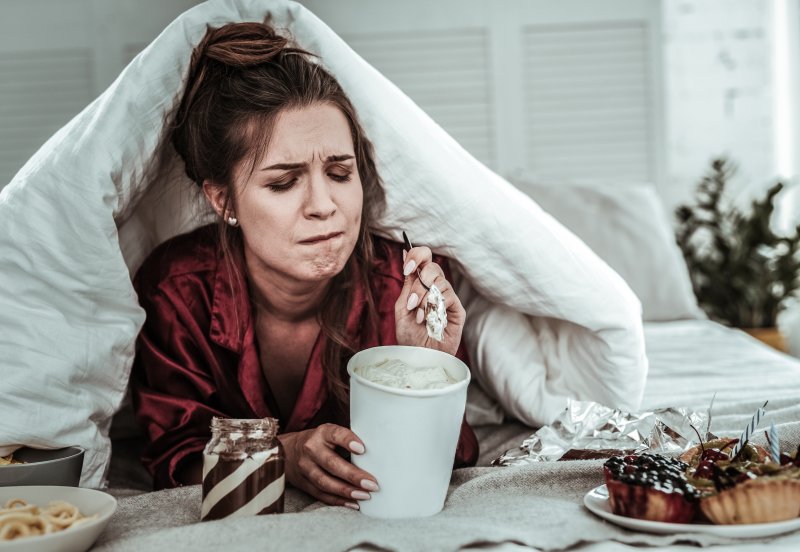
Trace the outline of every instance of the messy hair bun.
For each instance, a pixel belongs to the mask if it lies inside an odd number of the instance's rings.
[[[236,72],[265,65],[273,61],[280,65],[280,56],[292,55],[313,56],[308,52],[290,45],[290,40],[278,34],[271,26],[263,23],[248,22],[228,25],[218,28],[210,28],[192,53],[186,90],[176,114],[172,139],[174,146],[186,163],[186,171],[188,176],[199,185],[207,178],[213,175],[219,177],[219,171],[204,171],[193,162],[196,155],[192,155],[193,142],[188,135],[193,133],[193,121],[190,115],[199,96],[206,96],[206,104],[213,103],[213,91],[220,86]],[[193,118],[199,122],[200,117]]]
[[[257,23],[243,23],[237,25],[227,26],[212,30],[206,35],[196,51],[198,57],[204,57],[234,67],[241,68],[267,62],[285,50],[308,53],[294,48],[288,48],[289,40],[279,35],[270,27]]]

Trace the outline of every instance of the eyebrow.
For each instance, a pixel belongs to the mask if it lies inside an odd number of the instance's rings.
[[[305,163],[280,163],[261,168],[262,171],[269,170],[294,170],[306,167],[309,164]],[[326,158],[324,162],[338,162],[355,158],[353,155],[345,154],[343,155],[332,155]]]

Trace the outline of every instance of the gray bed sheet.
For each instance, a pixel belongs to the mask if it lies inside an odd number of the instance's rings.
[[[584,493],[602,483],[601,461],[550,462],[511,468],[487,467],[502,452],[517,445],[534,431],[514,421],[475,427],[482,448],[477,468],[455,470],[444,511],[431,518],[415,520],[375,520],[343,508],[326,507],[294,489],[287,490],[285,515],[199,523],[200,486],[149,493],[150,480],[138,461],[140,442],[136,439],[115,439],[109,490],[119,498],[119,509],[94,550],[252,550],[254,544],[265,550],[438,550],[467,549],[608,550],[649,547],[665,550],[680,550],[688,546],[722,546],[739,549],[800,549],[800,532],[759,540],[744,541],[695,534],[653,535],[625,530],[595,517],[581,505]],[[712,322],[696,320],[645,325],[650,370],[643,408],[677,405],[705,408],[716,392],[712,430],[719,435],[737,435],[758,406],[769,400],[767,424],[773,419],[779,429],[783,450],[800,445],[800,361],[760,344],[742,332],[725,328]]]

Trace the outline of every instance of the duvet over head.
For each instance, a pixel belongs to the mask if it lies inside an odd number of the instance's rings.
[[[145,317],[131,285],[131,275],[156,244],[209,221],[193,184],[186,178],[176,154],[164,143],[164,126],[182,93],[192,49],[210,25],[270,19],[273,25],[291,35],[300,47],[315,53],[348,94],[375,149],[377,166],[385,185],[387,207],[376,231],[399,241],[401,229],[454,261],[461,271],[459,294],[467,309],[466,340],[472,344],[473,373],[486,384],[509,413],[530,424],[547,424],[573,396],[633,410],[640,403],[647,371],[639,302],[622,279],[585,245],[512,185],[477,161],[386,78],[369,65],[320,20],[299,4],[280,0],[210,0],[182,14],[125,68],[114,84],[46,142],[0,193],[0,376],[0,451],[22,444],[42,448],[81,445],[87,449],[81,485],[102,487],[110,458],[109,425],[125,394],[137,336]]]

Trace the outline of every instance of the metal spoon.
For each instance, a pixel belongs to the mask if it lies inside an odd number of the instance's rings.
[[[405,246],[408,252],[413,247],[405,231],[402,231],[402,234],[404,241]],[[425,289],[429,291],[430,287],[425,284],[422,279],[420,272],[418,267],[416,273],[421,284]]]

